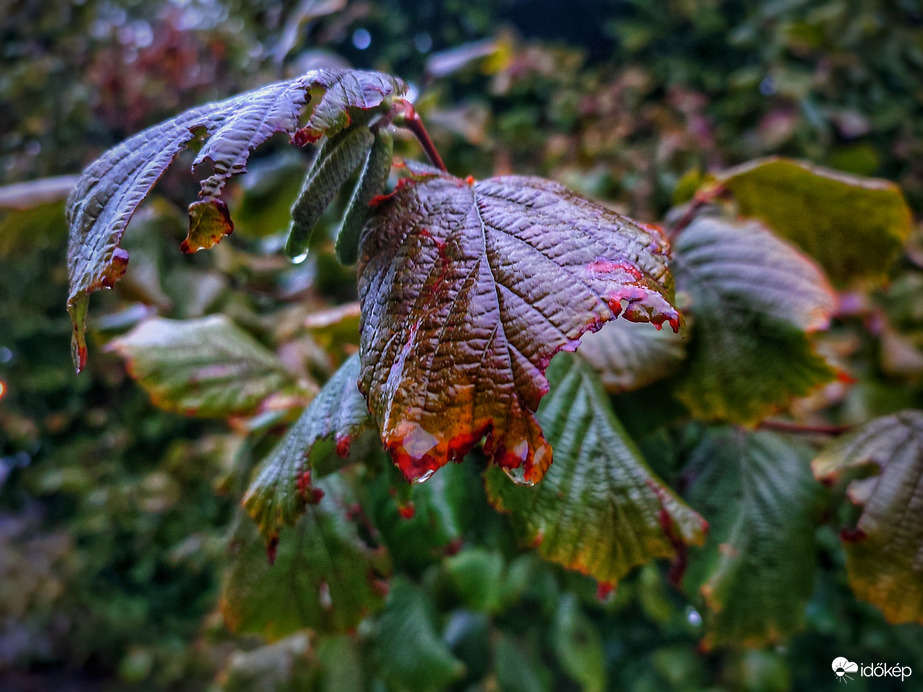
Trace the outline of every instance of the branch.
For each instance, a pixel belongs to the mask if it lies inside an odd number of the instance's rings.
[[[807,434],[831,436],[838,436],[850,431],[855,427],[852,425],[842,425],[822,424],[810,425],[778,420],[764,420],[758,426],[759,429],[796,434]]]
[[[395,99],[393,109],[393,124],[408,129],[417,139],[433,165],[443,171],[448,172],[422,121],[411,103],[403,99]]]

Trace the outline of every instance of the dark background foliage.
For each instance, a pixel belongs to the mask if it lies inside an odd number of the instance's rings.
[[[923,9],[915,0],[842,0],[746,2],[727,0],[633,0],[561,3],[518,0],[449,0],[439,3],[309,1],[293,3],[191,0],[168,2],[0,2],[0,185],[74,173],[125,137],[191,106],[329,64],[393,71],[411,83],[434,138],[452,172],[482,176],[513,171],[548,176],[648,222],[689,197],[708,171],[771,153],[797,157],[847,172],[884,177],[899,183],[916,215],[923,209]],[[0,209],[0,687],[4,689],[303,689],[349,689],[355,670],[400,689],[407,672],[388,668],[389,653],[358,645],[349,637],[291,638],[267,648],[259,637],[233,635],[216,605],[242,478],[270,446],[265,434],[292,412],[225,422],[192,419],[157,408],[127,374],[122,359],[97,347],[88,372],[76,377],[69,359],[63,204],[54,202],[23,211]],[[421,638],[419,688],[497,686],[501,689],[598,689],[605,678],[612,689],[819,689],[832,686],[829,663],[834,657],[910,663],[923,676],[923,635],[917,625],[889,626],[874,607],[856,600],[846,585],[835,517],[817,529],[817,568],[803,632],[773,647],[700,651],[702,616],[651,564],[632,573],[610,597],[598,599],[595,582],[552,566],[516,546],[508,523],[488,507],[476,480],[462,472],[452,482],[471,490],[466,516],[457,519],[467,547],[451,557],[392,516],[394,539],[392,592],[408,617],[431,623],[433,643]],[[127,235],[135,276],[99,301],[95,331],[103,337],[117,335],[153,311],[183,319],[224,312],[268,346],[286,344],[305,315],[355,298],[355,276],[334,262],[328,243],[298,269],[272,255],[292,197],[291,172],[303,164],[297,154],[271,142],[253,157],[250,174],[231,191],[239,233],[212,253],[180,259],[175,250],[195,184],[184,171],[168,174]],[[923,405],[923,248],[916,237],[885,290],[834,329],[829,343],[864,379],[846,396],[831,395],[843,423]],[[307,392],[351,352],[350,339],[328,329],[279,351]],[[694,430],[644,440],[643,451],[662,478],[680,481],[678,463]],[[645,391],[614,402],[628,429],[640,440],[649,421],[632,419],[633,406],[652,394]],[[381,478],[364,501],[366,511],[391,512],[388,485]],[[385,617],[372,625],[388,631],[396,626]],[[413,142],[400,141],[397,148],[416,155]]]

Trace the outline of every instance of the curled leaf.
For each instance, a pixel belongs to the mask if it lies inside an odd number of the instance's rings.
[[[375,134],[375,143],[369,152],[357,183],[347,207],[336,241],[336,250],[339,260],[345,264],[354,264],[358,257],[360,236],[370,212],[370,205],[375,197],[381,194],[385,188],[392,165],[393,145],[393,137],[388,130],[381,130]]]
[[[85,361],[86,306],[89,294],[114,282],[117,277],[118,247],[123,233],[134,212],[179,152],[196,139],[207,139],[194,162],[195,169],[208,160],[212,165],[210,174],[202,181],[200,199],[190,210],[191,231],[185,246],[190,250],[211,245],[232,227],[218,197],[229,177],[244,172],[250,151],[278,132],[289,134],[297,145],[341,130],[359,112],[387,106],[392,95],[402,95],[407,87],[398,79],[377,73],[345,70],[314,71],[293,80],[279,82],[222,101],[201,106],[141,132],[103,154],[99,159],[86,168],[67,200],[67,218],[70,229],[68,255],[70,283],[68,309],[74,323],[73,350],[78,371]],[[319,96],[306,125],[299,130],[299,120],[311,90]],[[311,139],[295,135],[309,131]]]
[[[632,321],[679,326],[679,315],[671,305],[672,283],[666,264],[667,245],[659,233],[576,195],[559,184],[535,178],[511,176],[477,182],[442,174],[408,179],[378,205],[363,234],[360,265],[362,389],[381,431],[382,440],[406,478],[421,481],[452,459],[458,461],[486,434],[485,451],[494,462],[528,484],[539,481],[551,462],[552,452],[533,413],[549,387],[543,373],[555,352],[576,349],[581,335],[620,315]]]
[[[315,225],[337,193],[360,163],[367,156],[375,138],[366,126],[358,126],[338,136],[325,142],[306,177],[304,184],[292,209],[292,223],[286,246],[286,253],[291,257],[296,257],[307,250]]]

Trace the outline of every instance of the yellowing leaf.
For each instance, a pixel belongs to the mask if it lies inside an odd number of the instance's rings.
[[[866,476],[849,482],[848,494],[852,502],[863,509],[856,527],[844,530],[841,535],[846,553],[849,582],[857,596],[876,605],[891,623],[917,622],[923,625],[923,411],[904,411],[897,414],[876,419],[832,443],[812,463],[815,477],[830,484],[844,477]]]
[[[478,182],[436,173],[401,182],[394,193],[378,205],[363,232],[360,265],[362,388],[391,456],[408,479],[421,480],[451,460],[459,460],[485,435],[487,456],[525,482],[538,482],[551,462],[552,452],[533,414],[548,387],[544,371],[555,352],[575,349],[581,335],[622,314],[627,320],[679,326],[679,315],[670,303],[673,285],[666,266],[666,243],[658,231],[647,228],[572,193],[558,184],[535,178],[509,176]]]
[[[818,261],[837,284],[846,284],[861,278],[882,280],[911,230],[911,213],[898,185],[886,180],[858,177],[793,160],[770,158],[751,162],[724,172],[718,178],[737,200],[741,213],[758,218],[782,236],[793,242]]]

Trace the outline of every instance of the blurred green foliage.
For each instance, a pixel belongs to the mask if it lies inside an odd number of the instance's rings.
[[[265,455],[300,401],[227,424],[190,419],[156,409],[115,356],[97,351],[86,373],[75,378],[69,357],[63,204],[49,203],[24,211],[0,208],[0,621],[0,689],[445,689],[787,690],[832,687],[829,661],[842,654],[851,660],[904,662],[923,675],[923,634],[917,625],[889,626],[874,607],[857,601],[847,587],[836,517],[815,530],[817,569],[802,631],[784,643],[757,649],[699,650],[704,618],[651,564],[633,572],[611,593],[516,546],[509,522],[489,508],[475,463],[445,469],[411,496],[392,495],[393,469],[366,469],[349,482],[354,504],[381,533],[360,536],[363,546],[386,545],[392,564],[375,568],[395,575],[383,609],[343,636],[299,633],[277,642],[228,632],[217,607],[239,497],[255,460]],[[0,184],[75,172],[123,137],[188,107],[320,65],[348,63],[396,72],[416,84],[419,106],[451,171],[480,175],[513,170],[552,177],[642,218],[655,219],[690,196],[708,171],[770,153],[801,157],[839,170],[895,180],[919,214],[923,203],[923,9],[913,0],[653,0],[614,0],[563,4],[497,0],[434,3],[305,1],[288,7],[266,0],[6,2],[0,11]],[[133,267],[119,289],[99,298],[94,334],[107,341],[154,312],[177,319],[224,313],[279,357],[296,377],[326,379],[355,346],[334,330],[303,326],[308,316],[355,297],[355,275],[334,261],[330,237],[314,237],[311,259],[295,268],[278,257],[299,158],[270,144],[253,157],[250,174],[228,193],[239,231],[209,255],[178,258],[185,204],[196,192],[189,175],[168,174],[126,236]],[[918,233],[884,289],[845,312],[824,345],[865,379],[856,387],[801,406],[831,405],[843,423],[923,404],[923,248]],[[652,468],[675,482],[698,429],[643,436],[648,421],[632,421],[631,405],[657,396],[648,388],[614,401]],[[416,152],[411,141],[398,141],[399,151]]]

